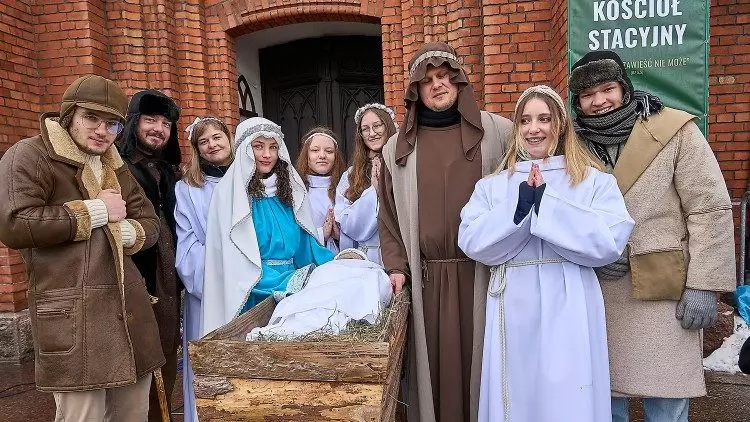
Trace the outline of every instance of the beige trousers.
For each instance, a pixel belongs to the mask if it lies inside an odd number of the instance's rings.
[[[75,392],[59,392],[53,393],[56,404],[56,413],[55,422],[141,422],[146,421],[148,415],[149,401],[149,390],[151,382],[152,373],[138,379],[136,383],[131,385],[121,387]]]

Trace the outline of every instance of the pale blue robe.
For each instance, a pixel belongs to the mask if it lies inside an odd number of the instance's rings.
[[[318,240],[335,254],[339,252],[339,248],[336,240],[331,237],[326,241],[324,238],[324,222],[329,209],[334,209],[334,202],[329,198],[328,191],[331,181],[331,176],[306,175],[309,183],[308,196],[312,212],[313,221],[317,231]]]
[[[342,176],[337,187],[335,206],[334,211],[336,219],[340,226],[340,235],[339,246],[341,250],[354,247],[361,250],[367,254],[368,259],[382,266],[377,218],[379,203],[377,193],[372,186],[364,190],[359,198],[353,202],[346,198],[344,194],[349,187],[349,174],[352,170],[351,166]]]
[[[616,260],[624,250],[634,223],[627,211],[614,176],[591,169],[584,181],[574,187],[570,187],[563,156],[555,156],[544,161],[538,160],[546,185],[538,212],[532,210],[518,225],[513,222],[518,199],[519,185],[528,179],[531,161],[520,162],[511,176],[507,171],[478,181],[469,203],[462,209],[458,243],[467,256],[493,268],[487,300],[479,409],[479,422],[525,421],[546,422],[598,422],[610,420],[610,385],[604,303],[599,283],[592,268],[608,264]]]
[[[183,349],[183,387],[185,422],[193,422],[198,421],[195,404],[195,397],[193,383],[193,372],[189,362],[188,351],[188,341],[198,339],[199,335],[202,292],[203,294],[206,233],[206,219],[213,190],[220,178],[216,177],[206,176],[205,185],[201,187],[194,187],[189,185],[182,180],[178,181],[175,188],[176,200],[175,215],[177,239],[176,255],[176,269],[185,287]]]

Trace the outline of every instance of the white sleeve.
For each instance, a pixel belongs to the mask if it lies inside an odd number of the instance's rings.
[[[565,197],[550,186],[546,186],[539,208],[539,214],[532,213],[531,233],[549,243],[551,248],[563,257],[579,265],[590,267],[598,267],[609,264],[617,260],[625,248],[634,224],[626,209],[624,200],[614,177],[608,174],[598,173],[595,180],[593,198],[591,204],[576,203]]]
[[[531,219],[529,214],[517,225],[513,222],[515,210],[518,200],[518,196],[509,194],[514,189],[508,189],[505,173],[492,178],[479,180],[469,201],[461,211],[461,222],[458,235],[458,245],[467,256],[486,265],[498,265],[506,262],[519,253],[531,238],[530,228]]]
[[[189,195],[187,185],[183,183],[178,183],[175,188],[176,198],[175,216],[177,240],[176,255],[176,269],[188,293],[202,300],[205,266],[205,246],[196,235],[192,226],[193,222],[197,221],[198,216]]]
[[[364,190],[360,198],[353,202],[346,198],[344,195],[349,186],[348,177],[350,171],[346,171],[342,177],[336,191],[336,197],[334,209],[335,218],[340,225],[340,231],[348,237],[357,242],[363,242],[373,237],[377,231],[378,196],[375,190],[372,186]]]
[[[137,235],[136,230],[133,226],[130,221],[126,220],[122,220],[119,222],[122,238],[124,248],[129,248],[135,245]]]
[[[98,228],[107,225],[109,217],[107,208],[103,200],[99,199],[91,199],[87,200],[82,200],[87,209],[91,220],[91,225],[92,229]]]

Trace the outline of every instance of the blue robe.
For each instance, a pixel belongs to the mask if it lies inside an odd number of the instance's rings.
[[[276,195],[271,197],[253,198],[251,206],[253,222],[255,227],[259,252],[262,259],[262,271],[261,278],[252,290],[241,312],[245,312],[275,292],[284,292],[287,288],[287,283],[297,269],[302,268],[310,264],[321,265],[333,259],[334,255],[330,250],[320,245],[315,237],[304,231],[296,221],[291,208],[283,203]]]

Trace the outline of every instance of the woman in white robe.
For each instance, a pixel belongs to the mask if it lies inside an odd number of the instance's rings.
[[[199,338],[199,326],[204,277],[204,266],[206,235],[206,219],[212,194],[215,186],[224,174],[234,158],[233,145],[228,127],[217,117],[198,118],[186,129],[191,147],[191,160],[183,171],[184,179],[177,182],[175,189],[176,198],[175,217],[177,238],[176,257],[176,269],[185,287],[183,334],[183,376],[184,422],[197,422],[192,370],[187,352],[188,341]]]
[[[302,148],[297,159],[296,168],[306,185],[312,210],[313,221],[316,227],[319,241],[334,253],[338,253],[339,249],[340,230],[336,223],[333,209],[336,195],[336,188],[345,169],[345,163],[341,152],[338,148],[339,143],[334,132],[328,128],[320,126],[313,128],[303,136]]]
[[[611,419],[609,374],[604,304],[598,280],[592,268],[614,262],[623,252],[634,223],[628,214],[621,194],[613,176],[599,171],[600,165],[576,138],[562,99],[550,87],[538,86],[524,91],[516,105],[513,140],[499,173],[479,181],[469,202],[462,210],[458,241],[466,255],[493,268],[487,300],[479,411],[479,421],[599,422]]]
[[[391,109],[381,104],[373,103],[359,108],[355,114],[356,133],[355,138],[355,148],[351,167],[343,174],[336,190],[335,211],[335,219],[340,228],[340,249],[353,247],[361,250],[367,254],[368,259],[382,266],[379,237],[377,230],[378,199],[377,184],[382,161],[381,150],[386,141],[396,132],[395,115]]]

